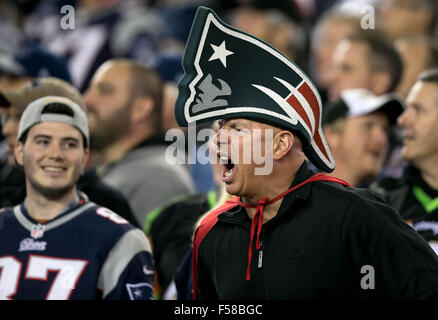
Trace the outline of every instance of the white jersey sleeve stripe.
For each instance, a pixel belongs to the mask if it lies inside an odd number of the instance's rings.
[[[107,259],[106,259],[99,275],[98,284],[98,289],[103,290],[103,299],[115,288],[119,280],[120,276],[135,255],[143,251],[151,253],[151,247],[147,238],[142,230],[135,228],[125,233],[115,245],[108,255]]]

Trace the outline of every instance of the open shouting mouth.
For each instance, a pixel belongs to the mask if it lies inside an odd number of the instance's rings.
[[[222,165],[222,181],[226,183],[231,181],[234,176],[235,170],[235,165],[233,164],[231,159],[222,156],[221,158],[220,156],[220,162]]]

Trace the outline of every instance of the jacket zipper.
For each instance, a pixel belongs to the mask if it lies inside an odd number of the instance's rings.
[[[267,287],[264,266],[265,268],[264,260],[265,250],[266,252],[265,243],[265,231],[262,227],[262,230],[260,236],[260,249],[258,252],[257,266],[257,270],[259,270],[259,275],[261,276],[263,285],[263,293],[264,299],[269,299],[268,293],[267,291]]]
[[[260,245],[260,249],[258,255],[258,259],[257,268],[260,269],[263,267],[263,245],[261,241]]]

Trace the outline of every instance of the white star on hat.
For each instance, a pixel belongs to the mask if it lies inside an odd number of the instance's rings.
[[[232,52],[226,49],[225,44],[225,40],[218,46],[211,44],[210,44],[214,51],[214,52],[208,61],[217,60],[215,59],[220,59],[220,60],[226,69],[226,57],[229,55],[234,54],[234,52]]]

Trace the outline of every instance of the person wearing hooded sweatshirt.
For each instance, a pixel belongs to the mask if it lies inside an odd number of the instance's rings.
[[[399,214],[378,196],[367,190],[354,188],[344,181],[322,173],[316,174],[308,168],[308,160],[324,173],[333,171],[335,164],[321,129],[321,100],[313,83],[297,66],[269,44],[225,24],[209,8],[201,7],[197,11],[184,54],[183,63],[185,73],[179,84],[179,93],[175,106],[175,118],[180,126],[207,121],[219,120],[220,129],[214,139],[218,161],[222,164],[222,178],[226,192],[234,196],[202,219],[195,231],[193,246],[193,294],[195,299],[357,299],[429,299],[438,297],[438,258],[424,240],[402,220]]]

